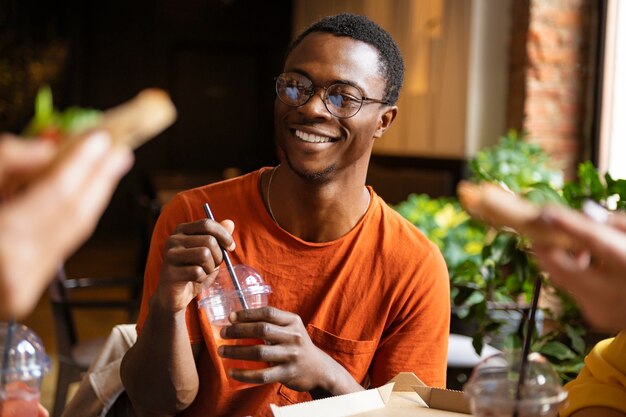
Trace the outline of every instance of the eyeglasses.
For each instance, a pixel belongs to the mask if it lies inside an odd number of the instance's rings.
[[[352,117],[358,113],[364,103],[372,103],[389,104],[387,101],[369,98],[364,96],[361,90],[357,87],[352,85],[341,83],[337,83],[326,87],[321,87],[325,90],[322,99],[324,104],[329,113],[338,118],[348,118]],[[276,78],[276,92],[279,99],[285,104],[294,107],[300,107],[307,103],[314,94],[316,89],[311,80],[302,74],[291,72],[279,74]]]

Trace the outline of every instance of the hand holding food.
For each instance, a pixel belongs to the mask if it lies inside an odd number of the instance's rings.
[[[608,216],[605,223],[600,223],[582,214],[563,207],[549,207],[544,210],[543,217],[550,226],[550,230],[565,234],[578,242],[580,251],[575,253],[556,246],[536,244],[534,248],[534,254],[543,270],[549,273],[550,279],[557,285],[567,290],[578,302],[587,319],[597,327],[611,331],[626,330],[626,246],[626,213],[613,213]]]
[[[458,193],[461,204],[474,218],[499,228],[510,228],[533,240],[533,253],[542,268],[556,285],[568,291],[578,302],[589,321],[598,327],[610,330],[626,330],[626,280],[623,275],[626,268],[626,215],[619,213],[609,213],[594,204],[583,205],[584,214],[564,206],[555,205],[540,207],[494,184],[488,183],[474,184],[463,182],[459,185]]]
[[[105,131],[110,135],[113,146],[127,146],[134,149],[138,147],[172,124],[176,117],[176,110],[167,93],[162,90],[154,88],[144,90],[130,100],[104,112],[96,110],[71,107],[62,112],[55,111],[52,105],[52,97],[49,89],[44,88],[38,94],[35,105],[35,115],[22,134],[27,137],[38,137],[49,141],[55,144],[58,150],[54,160],[44,169],[31,173],[29,177],[16,179],[19,183],[16,188],[31,180],[33,176],[41,175],[56,164],[90,132],[101,130]]]
[[[508,228],[537,241],[564,247],[577,247],[576,241],[563,233],[551,230],[547,227],[541,215],[541,208],[531,202],[496,184],[485,182],[478,184],[462,181],[457,188],[457,192],[461,205],[475,219],[497,228]]]
[[[14,315],[22,317],[32,309],[55,272],[68,256],[91,234],[119,181],[132,165],[132,153],[129,146],[139,144],[159,132],[173,121],[176,113],[166,94],[158,91],[149,90],[129,102],[99,115],[94,113],[88,118],[92,121],[77,130],[64,131],[45,127],[44,123],[34,122],[28,126],[35,126],[59,144],[52,146],[39,140],[26,140],[8,134],[0,138],[0,241],[0,319]]]

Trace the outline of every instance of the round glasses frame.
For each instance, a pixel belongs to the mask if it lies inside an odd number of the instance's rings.
[[[323,89],[322,101],[327,111],[332,115],[338,118],[343,119],[351,118],[357,114],[364,104],[376,103],[381,104],[388,105],[389,101],[371,98],[364,96],[360,88],[353,85],[342,83],[336,83],[326,87],[317,87]],[[360,96],[354,98],[359,99],[358,105],[348,109],[354,112],[347,114],[337,113],[337,110],[343,109],[335,106],[332,102],[329,97],[328,91],[336,87],[345,87],[355,89],[359,92]],[[289,77],[286,72],[275,77],[275,89],[277,96],[281,102],[291,107],[300,107],[306,104],[316,93],[317,88],[313,84],[311,80],[300,74],[297,75],[311,84],[304,89],[304,99],[297,100],[302,103],[295,104],[284,98],[280,91],[281,83],[284,84],[284,80]]]

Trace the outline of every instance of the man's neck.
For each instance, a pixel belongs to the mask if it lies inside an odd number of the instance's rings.
[[[285,166],[280,166],[272,171],[266,172],[262,179],[261,186],[263,198],[270,215],[279,226],[290,233],[308,242],[326,242],[338,239],[350,231],[364,215],[370,203],[370,194],[363,181],[347,185],[334,182],[322,184],[312,184],[291,173]]]

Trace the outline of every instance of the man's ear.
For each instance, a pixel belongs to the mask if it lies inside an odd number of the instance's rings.
[[[392,106],[387,109],[380,117],[373,136],[375,138],[380,138],[390,126],[395,118],[397,114],[398,110],[398,106]]]

